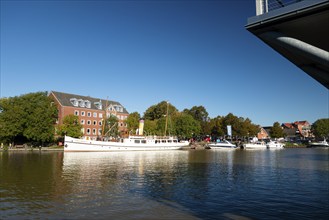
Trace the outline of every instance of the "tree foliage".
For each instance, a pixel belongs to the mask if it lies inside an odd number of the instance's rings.
[[[138,112],[134,112],[130,114],[129,115],[126,120],[128,130],[131,131],[136,131],[136,128],[137,130],[139,126],[140,114]]]
[[[208,119],[208,113],[205,108],[206,107],[200,106],[194,106],[190,109],[184,109],[183,112],[189,114],[196,120],[200,122],[206,122]]]
[[[119,135],[118,126],[118,122],[119,122],[118,118],[114,115],[110,115],[105,121],[105,123],[103,127],[104,129],[104,136],[117,137]]]
[[[323,119],[319,119],[313,123],[312,128],[314,134],[317,138],[321,138],[325,137],[329,138],[329,118],[325,118]]]
[[[275,122],[272,127],[270,131],[270,134],[271,138],[280,138],[284,136],[283,130],[282,127],[281,127],[279,122]]]
[[[177,112],[178,110],[172,105],[166,101],[163,101],[159,103],[148,108],[144,114],[144,119],[147,120],[154,120],[162,118],[167,114],[167,104],[168,106],[168,113],[170,116],[173,112]]]
[[[40,145],[54,141],[53,140],[55,131],[54,126],[57,115],[57,109],[55,105],[53,105],[52,100],[48,97],[46,92],[39,92],[35,93],[31,93],[20,96],[0,99],[0,139],[8,143],[15,142],[18,138],[23,137],[28,141]]]
[[[65,136],[66,135],[71,137],[80,138],[83,134],[81,130],[82,130],[82,126],[79,121],[79,117],[75,115],[66,115],[63,119],[63,123],[57,127],[57,134],[61,136]]]
[[[192,138],[194,136],[199,135],[201,131],[201,127],[199,122],[193,118],[190,114],[182,113],[178,113],[180,114],[176,114],[173,121],[174,121],[174,134],[178,136],[179,137],[186,139]]]

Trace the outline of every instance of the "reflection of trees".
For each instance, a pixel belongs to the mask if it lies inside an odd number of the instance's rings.
[[[8,209],[18,207],[24,211],[30,212],[37,211],[38,208],[32,204],[39,204],[39,207],[45,206],[48,201],[52,198],[59,198],[62,192],[60,183],[63,153],[61,152],[43,152],[16,152],[0,153],[0,159],[1,163],[0,168],[0,182],[1,196],[4,200],[9,199],[10,203],[13,207],[7,207]],[[27,200],[30,203],[23,203]]]

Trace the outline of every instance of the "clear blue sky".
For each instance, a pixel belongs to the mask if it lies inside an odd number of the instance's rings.
[[[1,0],[1,80],[0,97],[18,96],[26,93],[52,90],[118,101],[130,112],[136,111],[143,114],[147,108],[164,100],[169,100],[178,110],[203,105],[211,118],[232,113],[237,116],[251,119],[253,123],[268,126],[277,121],[281,123],[307,120],[311,123],[321,118],[329,118],[329,93],[327,89],[273,50],[245,29],[247,18],[255,15],[255,0],[183,1],[7,1]]]

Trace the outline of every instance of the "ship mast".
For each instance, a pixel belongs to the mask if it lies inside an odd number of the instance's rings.
[[[169,103],[167,100],[167,105],[166,118],[165,129],[165,133],[164,133],[166,137],[167,128],[168,124],[168,119],[169,107]]]
[[[105,114],[104,114],[103,118],[102,131],[102,139],[104,136],[104,132],[105,126],[107,115],[108,100],[108,98],[107,96],[106,105],[104,109]]]

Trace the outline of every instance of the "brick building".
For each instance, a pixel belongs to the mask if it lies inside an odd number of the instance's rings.
[[[64,117],[71,114],[79,117],[80,123],[83,126],[82,131],[84,137],[90,137],[91,139],[95,139],[102,135],[103,120],[111,115],[117,116],[118,120],[118,126],[119,132],[121,136],[127,135],[127,126],[125,121],[129,114],[127,111],[119,102],[100,99],[87,96],[78,95],[65,93],[61,92],[52,91],[48,94],[53,100],[58,109],[58,117],[57,124],[61,126]]]
[[[311,124],[307,121],[295,121],[297,122],[289,123],[283,123],[282,125],[285,136],[290,139],[299,139],[312,138],[313,136],[312,132],[311,131]]]

